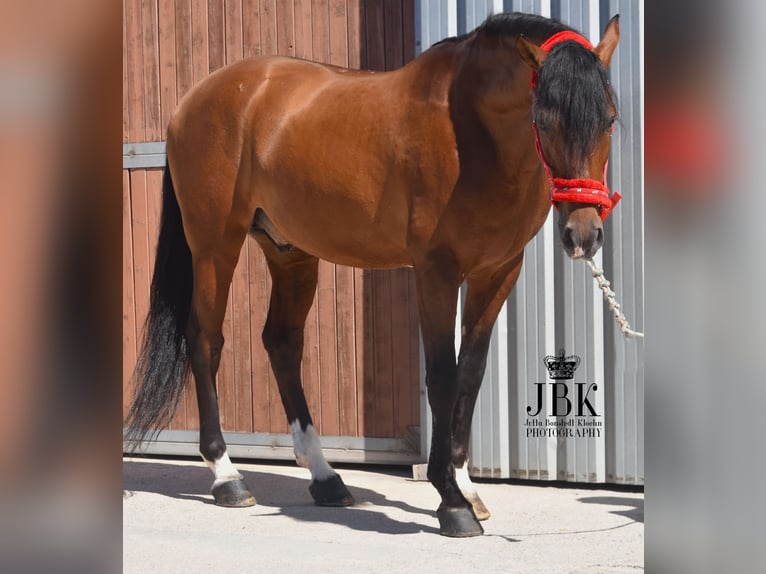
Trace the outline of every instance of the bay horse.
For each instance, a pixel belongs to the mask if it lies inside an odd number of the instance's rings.
[[[200,453],[215,475],[211,493],[219,506],[255,505],[255,499],[228,456],[220,428],[216,381],[223,343],[222,326],[233,272],[246,236],[251,234],[263,250],[272,279],[270,306],[262,335],[291,429],[297,462],[311,471],[310,493],[318,505],[345,506],[353,503],[352,495],[324,458],[300,382],[305,319],[315,295],[319,259],[361,268],[414,268],[433,428],[427,476],[442,498],[436,513],[443,536],[472,536],[484,533],[479,521],[490,516],[466,473],[467,448],[473,410],[484,371],[493,323],[520,273],[525,246],[545,222],[552,203],[556,206],[562,246],[570,257],[590,259],[603,243],[603,220],[620,197],[606,188],[606,168],[617,104],[605,72],[619,39],[618,16],[612,18],[596,48],[571,28],[535,15],[501,14],[492,16],[470,34],[440,42],[400,69],[386,73],[351,70],[283,57],[256,57],[220,69],[188,91],[168,125],[161,222],[145,334],[134,376],[137,388],[127,419],[126,443],[134,446],[169,422],[181,396],[190,366],[196,383],[200,424]],[[457,300],[462,282],[467,284],[460,349],[456,358],[454,339]]]

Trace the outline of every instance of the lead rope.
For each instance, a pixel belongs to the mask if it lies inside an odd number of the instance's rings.
[[[614,315],[616,321],[620,327],[621,332],[627,337],[634,336],[644,338],[644,333],[632,330],[627,320],[624,315],[620,310],[620,305],[616,300],[616,294],[611,290],[609,281],[605,278],[603,270],[598,267],[592,260],[586,260],[587,263],[591,269],[593,277],[597,281],[599,288],[603,291],[604,297]]]

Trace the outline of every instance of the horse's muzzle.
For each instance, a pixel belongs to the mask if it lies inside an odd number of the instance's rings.
[[[598,251],[603,243],[603,227],[599,222],[584,230],[579,226],[565,225],[561,231],[561,238],[564,249],[570,258],[575,259],[591,259]]]

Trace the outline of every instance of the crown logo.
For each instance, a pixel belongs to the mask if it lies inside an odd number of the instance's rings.
[[[550,379],[572,379],[576,370],[580,363],[580,359],[577,355],[565,356],[565,352],[563,348],[558,350],[558,355],[549,355],[544,358],[543,362],[549,372]]]

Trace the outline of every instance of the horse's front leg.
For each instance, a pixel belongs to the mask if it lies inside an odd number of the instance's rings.
[[[458,396],[457,367],[454,342],[454,327],[460,279],[455,263],[448,254],[434,254],[415,266],[421,328],[425,352],[428,398],[432,413],[432,440],[427,475],[429,480],[440,494],[442,501],[437,511],[441,534],[458,537],[482,535],[483,530],[475,516],[471,505],[462,494],[456,482],[451,453],[452,418]]]
[[[522,265],[523,255],[520,256],[493,273],[484,276],[468,278],[466,298],[462,320],[462,336],[457,369],[458,393],[452,419],[452,462],[455,469],[457,483],[462,493],[471,504],[478,519],[483,520],[489,518],[490,514],[477,492],[468,474],[468,445],[474,408],[485,370],[492,329],[501,308],[518,278]]]

